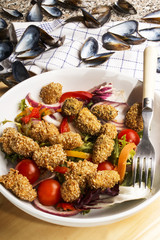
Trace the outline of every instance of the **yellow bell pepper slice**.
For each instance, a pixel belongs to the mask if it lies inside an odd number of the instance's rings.
[[[84,159],[88,159],[91,158],[92,155],[89,153],[82,152],[71,150],[67,150],[65,151],[68,157],[75,157]]]

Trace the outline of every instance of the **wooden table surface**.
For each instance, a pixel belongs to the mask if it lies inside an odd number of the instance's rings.
[[[123,240],[160,240],[160,198],[156,199],[153,203],[144,209],[132,216],[126,219],[119,222],[108,225],[95,227],[85,228],[78,228],[67,227],[56,225],[50,223],[44,222],[29,215],[17,208],[0,194],[0,240],[61,240],[81,240],[79,239],[88,240],[102,240]],[[0,83],[0,96],[8,90],[7,86],[6,88],[4,84]]]

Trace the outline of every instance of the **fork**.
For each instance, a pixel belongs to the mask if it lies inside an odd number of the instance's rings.
[[[141,187],[143,174],[144,173],[145,188],[147,186],[148,182],[148,173],[150,168],[151,174],[151,182],[150,189],[152,189],[153,181],[155,170],[155,151],[153,146],[151,142],[150,143],[149,133],[151,122],[153,115],[153,110],[154,90],[155,76],[156,72],[157,62],[157,55],[156,48],[152,47],[147,47],[144,51],[144,59],[143,80],[143,88],[142,107],[143,129],[143,136],[141,141],[140,142],[137,147],[135,156],[133,157],[132,170],[133,182],[133,186],[135,186],[135,183],[137,179],[137,172],[139,172],[139,187]]]

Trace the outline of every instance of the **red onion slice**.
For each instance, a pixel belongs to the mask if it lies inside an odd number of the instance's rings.
[[[32,107],[37,107],[41,106],[43,108],[47,108],[55,112],[56,111],[61,108],[61,104],[59,103],[57,103],[50,105],[43,104],[36,101],[31,97],[31,93],[28,93],[26,97],[25,98]]]
[[[45,206],[41,204],[37,198],[33,201],[33,205],[38,209],[46,213],[47,213],[58,216],[64,217],[68,217],[76,215],[80,212],[80,210],[66,211],[61,211],[57,210],[54,206]]]

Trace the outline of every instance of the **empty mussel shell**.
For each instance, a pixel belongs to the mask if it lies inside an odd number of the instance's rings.
[[[157,10],[148,14],[143,17],[142,16],[142,20],[143,20],[147,22],[160,24],[160,10]]]
[[[6,8],[2,8],[3,12],[4,12],[13,17],[18,18],[23,17],[23,14],[17,10],[13,9]]]
[[[114,6],[112,6],[114,11],[119,14],[128,14],[132,15],[137,13],[136,9],[133,7],[133,5],[128,2],[124,0],[119,0],[112,5]]]
[[[37,46],[39,41],[40,35],[40,31],[38,27],[34,25],[30,25],[25,31],[17,44],[15,50],[16,53],[22,52],[32,49],[36,46]]]
[[[0,80],[7,86],[10,88],[16,85],[17,83],[14,79],[12,74],[10,73],[6,75],[2,75]]]
[[[125,36],[131,35],[132,34],[138,31],[138,22],[135,20],[128,20],[130,21],[126,21],[116,25],[108,29],[108,31],[118,35]]]
[[[160,27],[151,27],[153,28],[148,28],[139,30],[140,37],[141,36],[145,38],[149,41],[160,41]]]
[[[96,25],[98,27],[102,26],[101,25],[97,19],[95,18],[88,12],[82,8],[81,9],[81,10],[83,14],[84,18],[84,22],[87,23],[92,23],[94,28]],[[86,24],[87,27],[92,25],[90,24]]]
[[[132,36],[134,35],[126,36],[127,37],[118,35],[117,36],[130,45],[137,45],[141,44],[146,41],[146,39],[142,37]]]
[[[91,67],[95,67],[101,64],[102,64],[110,58],[114,53],[115,52],[107,52],[109,53],[104,53],[96,54],[95,56],[91,57],[86,60],[84,60],[84,63],[88,65],[87,66]]]
[[[26,16],[26,21],[31,22],[41,22],[43,18],[43,16],[41,10],[41,9],[38,3],[34,4],[33,6]]]
[[[109,32],[105,33],[102,37],[102,39],[103,47],[108,50],[114,50],[118,51],[122,50],[126,50],[130,49],[130,45],[128,44],[116,35],[112,33]]]
[[[0,62],[7,58],[12,54],[13,50],[13,44],[8,40],[4,40],[0,41]]]
[[[43,5],[51,6],[55,5],[58,1],[56,0],[42,0],[41,3]]]
[[[157,73],[160,73],[160,57],[158,57],[157,60]]]
[[[33,59],[38,56],[43,52],[45,51],[45,47],[43,45],[39,44],[39,45],[30,50],[24,52],[17,55],[16,58],[23,60],[29,59]]]
[[[42,5],[41,7],[48,13],[53,17],[56,18],[58,18],[62,16],[62,12],[59,8],[55,7],[45,6]]]
[[[0,31],[0,40],[8,40],[12,42],[14,46],[15,45],[17,44],[17,37],[15,29],[13,24],[11,22],[8,27]]]
[[[0,18],[0,31],[6,28],[7,28],[7,24],[6,21],[2,18]]]
[[[81,50],[80,48],[80,54],[79,52],[80,59],[85,60],[83,59],[87,59],[95,55],[96,53],[97,55],[98,49],[98,43],[96,39],[92,37],[89,37],[82,46]]]
[[[0,66],[0,70],[1,72],[4,68],[1,64]]]
[[[92,9],[92,14],[99,14],[107,12],[111,7],[107,5],[100,5],[102,6],[97,6]]]
[[[21,82],[25,80],[31,76],[29,74],[22,62],[18,61],[16,61],[12,63],[12,71],[14,79],[18,82]]]
[[[101,26],[102,26],[110,20],[111,16],[111,8],[107,8],[109,9],[104,13],[101,14],[97,19]]]

